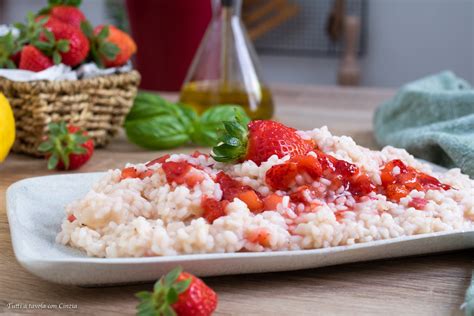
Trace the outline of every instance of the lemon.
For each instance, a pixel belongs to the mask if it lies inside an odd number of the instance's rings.
[[[15,123],[13,114],[12,110],[8,101],[2,93],[0,93],[0,162],[2,162],[8,154],[12,146],[15,139]]]

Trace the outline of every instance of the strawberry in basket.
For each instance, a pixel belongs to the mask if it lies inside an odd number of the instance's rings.
[[[39,12],[40,16],[48,16],[53,19],[57,20],[61,22],[80,29],[81,22],[86,21],[86,18],[82,11],[78,8],[81,4],[81,0],[48,0],[48,6]]]
[[[93,59],[99,66],[112,67],[116,67],[124,65],[131,57],[136,52],[137,48],[135,43],[131,37],[126,33],[111,25],[101,25],[93,29],[89,22],[84,22],[80,25],[83,31],[89,39],[91,48],[91,54]]]
[[[63,63],[70,66],[74,66],[78,65],[84,61],[88,55],[89,51],[89,42],[81,30],[73,26],[64,23],[54,18],[46,16],[36,17],[36,19],[32,14],[28,15],[26,24],[15,24],[20,31],[20,36],[18,41],[21,43],[28,43],[22,49],[19,66],[20,69],[35,71],[40,71],[50,67],[55,64]],[[39,58],[39,62],[34,60]]]
[[[135,42],[128,34],[111,25],[100,25],[95,28],[88,22],[84,14],[79,8],[82,0],[49,0],[48,6],[40,10],[36,15],[31,13],[27,17],[26,24],[18,23],[14,25],[20,32],[18,38],[14,38],[11,33],[0,37],[0,68],[17,68],[38,72],[60,63],[73,67],[77,67],[85,62],[93,61],[100,67],[118,67],[126,64],[137,49]]]

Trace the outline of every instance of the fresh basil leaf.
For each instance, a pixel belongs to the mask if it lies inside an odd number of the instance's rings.
[[[172,104],[166,100],[155,94],[143,92],[139,92],[135,100],[132,108],[126,117],[126,121],[130,121],[149,118],[153,116],[178,113],[175,105]]]
[[[177,106],[180,112],[179,117],[180,120],[187,129],[188,134],[193,134],[196,127],[196,123],[198,125],[199,117],[196,111],[191,107],[185,104],[178,103]]]
[[[185,144],[189,142],[190,138],[185,128],[177,117],[165,114],[163,115],[157,115],[144,119],[128,121],[125,122],[125,128],[128,139],[134,143],[145,148],[157,150],[160,149],[167,149],[177,147]]]
[[[207,110],[203,113],[195,130],[191,137],[196,144],[203,146],[213,146],[217,144],[221,132],[224,128],[223,121],[234,121],[238,118],[241,119],[243,124],[247,125],[250,121],[250,119],[245,112],[243,108],[237,105],[218,105],[220,106],[215,106]]]

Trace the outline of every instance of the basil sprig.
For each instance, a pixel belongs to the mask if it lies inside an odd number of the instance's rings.
[[[223,121],[232,121],[235,117],[239,117],[247,124],[250,120],[243,109],[239,106],[233,105],[218,105],[206,110],[200,117],[193,108],[183,104],[170,102],[155,94],[146,92],[139,92],[136,98],[133,106],[126,118],[124,125],[127,136],[130,141],[135,144],[148,149],[156,150],[173,148],[191,143],[202,146],[212,146],[217,144],[220,132],[223,128]]]

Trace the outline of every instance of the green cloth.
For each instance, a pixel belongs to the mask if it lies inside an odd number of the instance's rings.
[[[389,145],[404,148],[413,155],[450,168],[457,167],[474,179],[474,89],[465,81],[455,76],[452,72],[447,71],[406,84],[400,89],[393,99],[380,106],[377,110],[374,117],[374,127],[376,140],[381,146]],[[474,270],[470,286],[466,292],[464,308],[465,315],[474,315]]]
[[[374,122],[376,140],[381,145],[390,145],[403,148],[415,156],[449,168],[457,167],[474,179],[474,89],[465,81],[457,77],[451,72],[446,71],[407,84],[400,89],[393,99],[380,106],[375,113]]]

